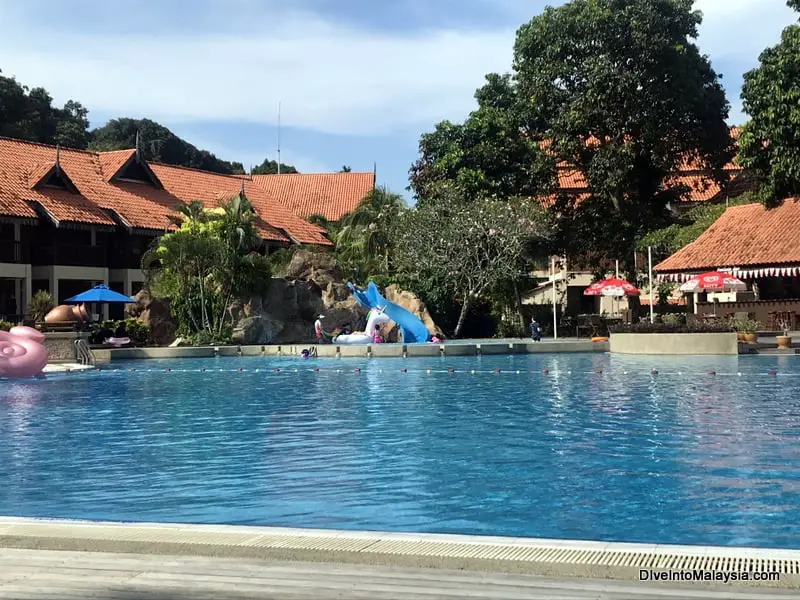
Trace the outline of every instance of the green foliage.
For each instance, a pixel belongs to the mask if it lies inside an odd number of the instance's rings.
[[[98,323],[92,324],[90,331],[90,342],[94,344],[102,344],[107,339],[113,337],[129,337],[134,345],[139,346],[144,346],[148,344],[150,340],[150,330],[148,326],[136,319],[132,318],[128,318],[123,320],[109,320]]]
[[[278,174],[278,162],[273,160],[265,159],[261,164],[252,169],[251,174],[255,175],[274,174]],[[280,163],[280,174],[294,174],[298,173],[297,169],[293,166]]]
[[[548,142],[553,158],[576,165],[586,179],[590,195],[576,207],[572,198],[562,198],[553,209],[559,213],[559,250],[582,258],[593,253],[599,257],[628,256],[633,252],[635,240],[665,222],[667,204],[678,193],[664,185],[665,180],[688,155],[699,168],[708,168],[722,180],[722,168],[731,157],[732,145],[727,126],[728,105],[717,75],[693,42],[702,16],[692,10],[692,0],[575,0],[556,8],[549,8],[519,29],[515,45],[513,86],[516,97],[525,101],[516,103],[519,124],[531,138]]]
[[[756,320],[747,318],[748,319],[733,319],[729,320],[728,324],[731,329],[741,333],[756,333],[762,326],[761,322]]]
[[[344,165],[342,167],[339,172],[342,173],[347,173],[352,172],[352,168],[350,166]]]
[[[213,340],[223,339],[230,319],[227,309],[233,299],[266,292],[271,277],[270,260],[258,252],[262,244],[254,224],[254,212],[248,200],[240,195],[222,203],[218,209],[204,210],[196,203],[190,203],[175,219],[181,224],[178,230],[162,235],[143,259],[143,268],[147,271],[153,293],[170,298],[170,306],[180,334],[187,335],[203,332]]]
[[[682,326],[686,324],[686,314],[672,313],[674,314],[666,314],[661,317],[661,322],[667,325],[671,325]]]
[[[10,322],[4,320],[0,320],[0,331],[8,331],[15,325]]]
[[[0,135],[37,142],[60,145],[77,148],[86,148],[89,138],[88,131],[87,110],[77,102],[70,100],[61,108],[52,106],[52,98],[43,87],[29,88],[17,82],[15,78],[0,75]]]
[[[456,185],[467,199],[489,196],[505,198],[513,196],[533,196],[551,190],[554,174],[554,163],[541,150],[537,141],[520,134],[520,124],[514,113],[494,106],[483,106],[472,113],[462,125],[445,121],[438,124],[433,132],[422,136],[419,144],[421,156],[410,168],[410,182],[419,203],[423,203],[439,194],[443,186]]]
[[[267,257],[269,262],[271,272],[273,277],[282,277],[285,275],[286,269],[290,263],[296,251],[302,247],[298,245],[293,245],[288,247],[279,249],[270,253]]]
[[[678,284],[665,282],[657,285],[657,304],[660,309],[666,308],[669,304],[669,299],[672,293]]]
[[[308,216],[306,220],[311,223],[327,230],[331,229],[333,225],[324,215],[314,213]]]
[[[488,199],[476,200],[467,199],[455,188],[442,188],[439,195],[407,212],[402,218],[395,250],[396,265],[409,281],[413,290],[423,289],[432,294],[446,294],[460,302],[461,311],[452,335],[459,336],[472,303],[502,282],[517,280],[527,272],[527,253],[532,243],[547,239],[546,221],[540,207],[535,201],[518,199],[512,202]]]
[[[738,159],[741,165],[756,174],[761,181],[760,190],[761,199],[769,206],[773,206],[784,198],[800,195],[800,90],[800,25],[794,23],[783,30],[780,43],[763,51],[759,58],[759,66],[745,74],[741,97],[744,110],[750,117],[750,121],[743,126],[739,142],[740,149]],[[799,10],[797,0],[789,4]]]
[[[226,326],[219,332],[201,331],[190,334],[187,337],[191,345],[198,346],[221,345],[228,345],[232,343],[232,330],[230,326]]]
[[[44,290],[38,290],[32,297],[28,304],[27,311],[28,318],[37,322],[42,322],[47,314],[53,309],[55,305],[52,297],[50,293]]]
[[[665,227],[649,232],[637,241],[637,250],[646,251],[648,247],[652,247],[655,261],[665,258],[695,240],[703,233],[724,213],[728,206],[736,206],[756,202],[757,199],[753,193],[746,193],[729,201],[727,205],[719,204],[703,204],[696,206],[677,218],[673,223]]]
[[[632,324],[623,324],[610,327],[610,332],[612,333],[715,333],[730,332],[735,330],[730,323],[712,323],[694,322],[690,323],[672,322],[650,323],[648,321]]]
[[[103,126],[92,131],[90,149],[97,151],[108,151],[133,148],[136,144],[137,132],[139,137],[139,147],[145,160],[200,169],[224,174],[245,173],[241,163],[233,163],[221,160],[208,151],[201,150],[178,137],[165,127],[148,119],[119,118],[111,120]]]
[[[389,273],[393,270],[392,256],[395,243],[398,234],[397,225],[401,216],[407,208],[402,197],[389,191],[383,187],[378,187],[368,193],[354,211],[343,216],[335,228],[329,226],[329,236],[334,241],[336,258],[345,276],[363,285],[368,279]]]

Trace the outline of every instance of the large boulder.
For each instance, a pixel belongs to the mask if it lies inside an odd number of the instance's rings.
[[[267,292],[261,297],[253,297],[233,303],[229,308],[234,324],[233,342],[241,344],[272,344],[314,342],[314,322],[325,308],[320,287],[314,281],[290,280],[282,278],[272,278]]]
[[[171,315],[169,299],[161,298],[152,298],[147,290],[143,289],[133,297],[136,303],[131,305],[126,305],[126,315],[137,319],[150,329],[150,343],[157,345],[168,345],[174,341],[175,337],[176,326]]]
[[[321,251],[312,251],[305,249],[299,249],[294,253],[290,262],[285,271],[285,278],[291,280],[301,280],[314,281],[321,285],[327,282],[342,282],[342,274],[331,254]]]
[[[256,315],[243,318],[237,322],[232,335],[232,341],[237,344],[248,345],[268,344],[274,341],[283,328],[283,323],[261,315]]]

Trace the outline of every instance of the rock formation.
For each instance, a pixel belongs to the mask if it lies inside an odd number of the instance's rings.
[[[137,304],[126,305],[126,312],[129,316],[139,320],[150,329],[150,343],[157,345],[169,345],[175,338],[176,326],[171,316],[169,299],[163,298],[152,298],[145,288],[133,297]]]
[[[356,302],[342,278],[342,274],[330,254],[299,249],[295,253],[282,278],[273,278],[264,297],[255,296],[233,302],[228,308],[233,324],[233,343],[248,345],[314,342],[314,322],[320,314],[325,314],[324,328],[329,331],[346,326],[355,331],[364,329],[366,322],[366,311]],[[128,307],[129,314],[149,326],[153,343],[166,346],[175,339],[175,325],[170,316],[169,301],[164,299],[152,299],[145,290],[134,296],[138,304]],[[386,298],[418,316],[432,333],[438,330],[423,303],[412,293],[400,290],[395,286],[389,286],[385,291]],[[397,328],[393,325],[382,332],[387,341],[397,341]]]
[[[234,303],[229,309],[234,322],[233,341],[239,344],[270,344],[294,342],[310,342],[313,338],[313,323],[324,307],[319,286],[314,281],[290,281],[279,278],[273,278],[264,297],[253,297]]]

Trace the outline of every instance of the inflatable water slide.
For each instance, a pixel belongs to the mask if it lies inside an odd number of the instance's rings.
[[[334,343],[341,344],[367,344],[372,342],[372,334],[377,324],[393,321],[399,327],[402,343],[424,343],[428,341],[430,334],[422,321],[406,309],[388,301],[380,292],[374,282],[370,282],[365,290],[360,289],[352,283],[348,283],[348,287],[356,300],[361,306],[369,311],[366,331],[343,335],[339,335],[334,339]]]

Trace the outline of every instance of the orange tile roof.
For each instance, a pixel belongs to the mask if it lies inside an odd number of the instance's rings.
[[[60,166],[67,177],[82,193],[77,195],[64,189],[36,186],[54,165],[57,149],[53,146],[0,138],[0,204],[14,212],[7,212],[6,216],[30,217],[31,210],[35,214],[29,203],[38,203],[49,216],[58,222],[115,226],[114,221],[84,193],[81,184],[87,179],[91,179],[96,170],[96,155],[88,152],[63,149],[59,151]]]
[[[169,218],[178,206],[195,199],[201,200],[207,205],[215,207],[218,201],[238,194],[244,182],[246,196],[251,200],[258,216],[258,227],[265,240],[284,242],[293,239],[300,243],[331,245],[320,228],[296,216],[252,182],[239,176],[229,176],[164,165],[148,165],[163,185],[164,190],[146,183],[110,180],[135,154],[134,149],[99,153],[61,148],[58,152],[61,170],[79,193],[61,189],[37,185],[55,164],[57,149],[53,146],[0,137],[0,216],[23,218],[37,218],[37,213],[31,203],[35,202],[56,222],[116,226],[112,211],[126,225],[134,229],[162,231],[170,227]]]
[[[694,160],[687,158],[678,168],[677,172],[665,181],[667,187],[680,184],[688,188],[687,193],[682,196],[680,201],[684,203],[706,202],[715,198],[724,190],[708,174],[706,170],[701,168]],[[577,167],[565,161],[559,161],[556,166],[558,186],[561,191],[574,192],[588,192],[588,185],[583,174]],[[736,189],[738,194],[745,190],[733,183],[744,169],[731,161],[722,169],[731,175],[731,180],[728,185],[730,190]],[[730,127],[731,138],[737,141],[740,133],[739,127]],[[544,140],[539,142],[540,147],[545,150],[550,147],[550,140]],[[597,144],[597,139],[591,138],[586,144]]]
[[[752,204],[729,207],[701,236],[656,266],[655,271],[660,273],[671,272],[708,270],[729,267],[758,266],[800,264],[800,205],[800,198],[785,200],[780,206],[769,210],[761,204]]]
[[[45,178],[53,169],[55,162],[46,163],[34,166],[28,173],[28,187],[32,189],[36,186],[43,182]]]
[[[108,181],[116,175],[122,166],[136,154],[136,149],[124,149],[116,151],[100,152],[98,158],[104,180]]]
[[[306,218],[313,214],[320,214],[330,221],[337,221],[346,214],[353,211],[364,197],[374,186],[374,172],[348,172],[344,173],[262,175],[253,175],[253,181],[273,199],[279,201],[296,215]]]
[[[263,238],[278,241],[288,241],[292,239],[301,243],[321,245],[332,245],[321,229],[296,215],[254,182],[240,176],[231,176],[155,163],[148,163],[167,191],[186,203],[197,199],[210,208],[216,207],[219,201],[236,195],[244,188],[245,195],[251,203],[259,217],[259,227]]]

